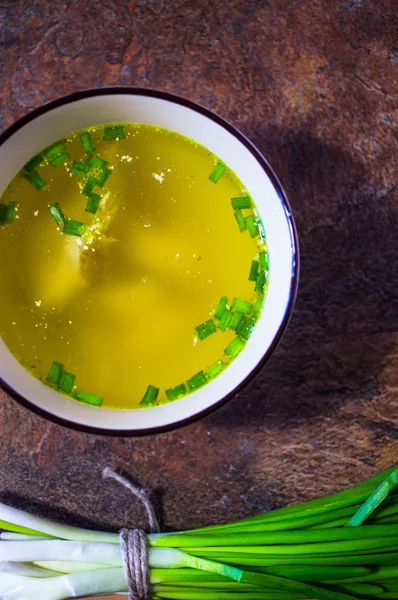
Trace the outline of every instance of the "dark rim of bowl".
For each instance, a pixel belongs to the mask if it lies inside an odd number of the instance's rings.
[[[16,132],[31,121],[47,112],[67,104],[91,97],[107,95],[130,95],[151,97],[171,102],[188,108],[212,120],[225,129],[243,144],[251,153],[269,177],[277,193],[285,213],[290,230],[292,251],[292,269],[289,299],[284,316],[272,343],[266,351],[262,358],[245,379],[232,391],[209,407],[187,418],[164,425],[151,428],[134,430],[135,429],[120,430],[101,428],[84,425],[56,416],[37,406],[32,402],[19,394],[0,377],[0,385],[7,394],[23,406],[44,418],[67,428],[97,435],[114,436],[118,437],[150,435],[173,430],[195,421],[211,413],[222,406],[240,392],[255,376],[259,372],[273,352],[279,342],[291,316],[297,294],[299,275],[299,250],[296,226],[287,197],[277,177],[268,162],[250,140],[228,122],[213,112],[185,98],[166,92],[149,89],[121,86],[111,86],[102,88],[82,90],[46,103],[28,113],[6,129],[0,136],[0,146]]]

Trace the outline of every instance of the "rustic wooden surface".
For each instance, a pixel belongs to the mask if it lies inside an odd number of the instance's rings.
[[[292,203],[300,235],[302,258],[301,284],[294,317],[276,353],[250,387],[215,414],[181,430],[143,439],[109,439],[72,432],[42,420],[0,393],[0,497],[7,502],[72,522],[114,528],[127,522],[145,523],[142,509],[113,483],[100,481],[102,466],[120,467],[154,490],[167,528],[184,528],[234,519],[356,483],[398,460],[398,197],[397,180],[398,4],[396,0],[203,0],[62,0],[0,0],[0,125],[2,129],[41,103],[78,89],[115,84],[151,87],[179,93],[225,116],[258,145],[278,173]]]

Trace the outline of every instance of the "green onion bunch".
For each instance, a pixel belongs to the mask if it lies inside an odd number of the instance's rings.
[[[395,467],[343,492],[225,525],[217,525],[186,532],[147,534],[150,591],[152,600],[282,600],[305,599],[309,600],[398,599],[398,468]],[[54,600],[113,593],[128,594],[128,589],[124,574],[119,535],[88,530],[58,524],[0,504],[0,528],[4,530],[0,536],[0,599],[8,600]]]

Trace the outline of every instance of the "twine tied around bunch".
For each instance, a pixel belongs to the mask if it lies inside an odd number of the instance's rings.
[[[129,588],[129,600],[150,600],[148,557],[146,542],[146,534],[142,529],[134,528],[123,528],[120,532],[121,547],[125,577]],[[145,508],[148,516],[149,528],[151,533],[156,533],[160,532],[160,527],[150,495],[146,489],[134,484],[123,476],[117,473],[108,467],[105,467],[102,474],[104,479],[110,478],[115,480],[130,491],[133,495],[139,499]]]

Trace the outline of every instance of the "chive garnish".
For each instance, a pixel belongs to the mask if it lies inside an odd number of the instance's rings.
[[[68,235],[79,236],[79,237],[83,235],[84,231],[84,224],[80,222],[74,220],[66,219],[65,221],[63,233]]]
[[[187,389],[184,383],[183,383],[171,388],[170,388],[164,391],[166,395],[169,400],[175,400],[182,396],[186,395],[187,391]]]
[[[62,154],[61,154],[50,161],[50,164],[54,167],[56,167],[68,161],[69,159],[70,158],[68,153],[66,152]]]
[[[58,203],[54,203],[56,204],[49,206],[49,210],[58,225],[62,226],[65,222],[65,217]]]
[[[58,384],[63,371],[64,367],[61,363],[54,361],[51,366],[49,372],[47,376],[47,381],[50,383],[54,384]]]
[[[244,314],[248,314],[252,311],[253,305],[250,303],[246,301],[242,300],[236,297],[233,301],[232,306],[232,310],[238,312],[240,312]]]
[[[260,273],[257,278],[256,281],[255,287],[255,291],[260,293],[264,292],[265,285],[266,281],[266,277],[265,277],[264,273]]]
[[[219,375],[226,367],[227,366],[222,360],[218,360],[218,361],[206,369],[205,372],[206,378],[209,380],[213,379]]]
[[[90,176],[87,181],[85,186],[83,190],[83,194],[90,196],[93,191],[94,187],[97,185],[97,181],[95,177],[91,176]]]
[[[147,389],[140,403],[140,405],[147,405],[151,404],[157,399],[159,392],[159,388],[156,387],[152,385],[148,385]]]
[[[219,322],[218,327],[220,330],[225,331],[229,326],[232,318],[232,314],[234,314],[229,310],[225,310]]]
[[[85,153],[89,153],[94,151],[95,149],[91,136],[89,132],[83,132],[79,137],[84,149]]]
[[[213,183],[217,183],[226,170],[227,166],[220,162],[218,162],[212,171],[209,176],[209,180],[213,182]]]
[[[33,170],[32,172],[24,174],[24,177],[34,186],[36,190],[40,190],[46,185],[45,181],[37,171]]]
[[[243,317],[243,318],[240,322],[236,330],[237,334],[242,338],[246,340],[249,338],[255,326],[255,322],[254,320],[247,317]]]
[[[227,309],[228,301],[227,297],[222,297],[220,300],[216,310],[214,314],[214,318],[218,320],[220,320],[226,309]]]
[[[229,324],[229,329],[236,330],[243,316],[244,315],[240,312],[234,312],[233,314],[232,312],[232,317]]]
[[[70,393],[72,391],[74,384],[76,376],[68,372],[64,371],[63,371],[60,377],[58,385],[59,389],[66,393]]]
[[[83,402],[87,404],[98,406],[101,406],[103,402],[103,398],[100,397],[96,395],[84,392],[78,391],[74,392],[74,397],[79,401]]]
[[[116,126],[108,126],[104,127],[103,136],[103,140],[116,140],[125,138],[125,130],[124,126],[118,125],[114,125]]]
[[[14,220],[16,209],[17,204],[16,201],[12,201],[7,204],[0,204],[0,225],[10,224]]]
[[[96,182],[99,187],[103,187],[103,186],[112,172],[113,171],[109,168],[108,168],[102,172],[96,180]]]
[[[240,231],[243,232],[247,227],[245,219],[241,210],[236,210],[234,213],[234,214],[236,220]]]
[[[236,197],[231,199],[232,208],[236,210],[241,209],[246,209],[251,208],[251,200],[249,196],[244,196],[246,197]]]
[[[25,164],[24,169],[25,171],[29,173],[32,171],[41,164],[43,160],[43,156],[41,155],[36,155]]]
[[[97,212],[101,198],[101,195],[94,193],[90,193],[88,197],[88,201],[85,210],[90,213],[94,214]]]
[[[257,279],[259,266],[259,262],[255,260],[253,260],[251,264],[250,272],[248,277],[249,281],[256,281]]]
[[[73,162],[71,168],[71,172],[76,175],[80,177],[86,178],[88,175],[90,171],[90,167],[86,164],[83,162],[79,160],[73,160]]]
[[[263,294],[259,294],[254,304],[253,309],[252,315],[254,319],[258,319],[261,313],[264,302],[264,296]]]
[[[213,319],[211,319],[207,321],[196,327],[195,328],[198,334],[199,339],[202,340],[213,334],[217,331],[217,328],[215,323]]]
[[[237,337],[225,348],[224,352],[228,358],[233,359],[242,351],[245,345],[245,343],[241,338]]]
[[[86,163],[90,168],[95,169],[102,171],[108,166],[108,162],[94,155],[91,155],[86,161]]]
[[[268,253],[265,251],[259,253],[259,258],[260,270],[263,271],[268,271],[269,269],[269,262]]]
[[[188,390],[191,392],[205,385],[207,381],[204,371],[199,371],[199,372],[189,379],[187,381]]]
[[[247,228],[252,238],[258,237],[259,233],[256,218],[254,215],[250,215],[246,217],[245,216],[245,220]]]

